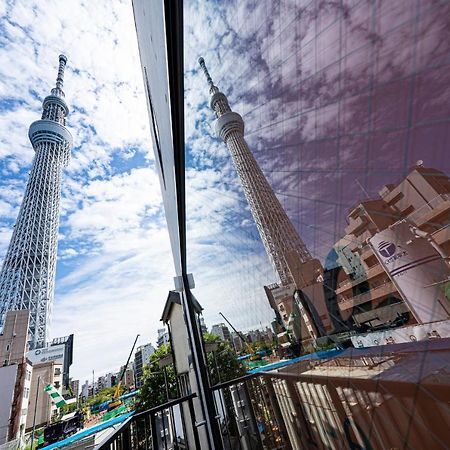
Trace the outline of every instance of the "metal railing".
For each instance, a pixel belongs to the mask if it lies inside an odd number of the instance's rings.
[[[386,295],[393,292],[395,290],[395,286],[393,284],[390,280],[384,280],[380,284],[376,284],[372,285],[368,291],[352,296],[345,296],[341,294],[338,295],[338,303],[340,304],[351,301],[353,305],[357,305],[372,300],[374,300],[384,295],[381,290],[386,288]]]
[[[193,403],[196,394],[191,394],[133,415],[124,422],[109,438],[95,446],[93,450],[170,450],[201,449],[199,439]]]
[[[350,448],[381,450],[388,448],[433,449],[448,449],[450,413],[448,409],[450,386],[447,375],[450,358],[450,339],[438,339],[433,341],[375,347],[364,349],[349,349],[335,357],[295,362],[273,371],[247,375],[212,387],[222,446],[223,450],[337,450]],[[191,436],[187,429],[197,430],[193,402],[194,394],[133,416],[95,450],[200,449],[198,434],[190,441],[183,436]],[[186,423],[180,422],[182,410],[186,411]]]
[[[432,211],[436,208],[441,204],[447,201],[450,201],[450,194],[445,193],[439,195],[435,197],[429,202],[423,205],[419,208],[411,213],[408,217],[408,219],[414,222],[418,221],[422,218],[428,213]]]
[[[224,450],[284,450],[291,449],[287,435],[284,431],[281,414],[276,405],[268,399],[272,397],[271,384],[266,382],[263,378],[256,374],[250,374],[227,382],[215,385],[212,389],[214,393],[214,398],[221,437]]]

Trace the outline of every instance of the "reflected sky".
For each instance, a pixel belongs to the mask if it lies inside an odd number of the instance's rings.
[[[218,303],[230,303],[229,312],[244,326],[252,326],[270,319],[261,286],[276,280],[265,255],[225,145],[213,135],[214,116],[208,105],[208,88],[196,64],[198,56],[204,56],[214,81],[228,97],[231,107],[243,116],[246,128],[246,139],[258,162],[311,253],[324,262],[333,244],[343,236],[347,213],[358,201],[376,197],[385,184],[399,182],[419,159],[426,165],[450,173],[450,157],[448,152],[450,111],[448,99],[450,87],[450,3],[431,0],[335,1],[290,1],[275,1],[187,2],[185,18],[186,112],[187,159],[191,173],[186,184],[204,182],[204,195],[188,197],[188,237],[203,235],[206,243],[189,247],[190,264],[199,281],[199,294],[216,315]],[[201,273],[205,260],[209,261],[206,278]],[[203,287],[204,282],[213,283],[214,291]],[[232,287],[233,292],[223,295],[223,289]],[[232,268],[241,275],[229,277]],[[245,307],[244,297],[253,300]],[[246,297],[234,291],[247,291]]]

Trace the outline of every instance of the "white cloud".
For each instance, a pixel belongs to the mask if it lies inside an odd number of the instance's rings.
[[[122,364],[134,335],[139,332],[146,341],[155,340],[160,312],[172,283],[173,270],[169,243],[162,214],[159,184],[153,165],[147,114],[131,3],[127,1],[80,2],[75,0],[38,2],[31,0],[27,2],[15,1],[1,4],[0,93],[0,254],[4,255],[23,195],[34,152],[27,137],[29,124],[40,118],[42,101],[55,83],[59,52],[68,55],[64,89],[70,112],[66,123],[74,138],[71,160],[64,176],[56,295],[53,310],[52,337],[75,332],[73,377],[84,377],[92,370],[113,369]]]

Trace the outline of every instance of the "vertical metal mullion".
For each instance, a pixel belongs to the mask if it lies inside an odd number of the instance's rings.
[[[196,425],[195,410],[194,410],[192,398],[189,398],[188,401],[189,408],[191,421],[191,425],[193,432],[195,444],[195,449],[201,449],[200,444],[198,433],[198,430]]]
[[[159,450],[158,439],[157,428],[156,430],[155,415],[157,413],[151,413],[150,416],[151,427],[152,435],[152,446],[153,450]]]
[[[164,446],[165,450],[168,450],[167,444],[167,440],[165,432],[165,419],[164,421],[165,411],[163,410],[161,410],[161,418],[162,424],[163,438]],[[169,428],[168,429],[169,431]]]
[[[221,407],[225,420],[225,425],[226,427],[229,447],[230,449],[232,448],[231,439],[231,435],[228,423],[229,415],[225,405],[224,407],[224,405],[222,389],[220,389],[219,396]],[[223,443],[223,439],[221,427],[220,430],[222,439],[222,443]]]

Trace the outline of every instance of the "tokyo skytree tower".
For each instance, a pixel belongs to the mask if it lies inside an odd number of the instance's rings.
[[[63,85],[64,71],[67,59],[64,55],[60,55],[58,73],[55,86],[44,100],[42,118],[32,123],[28,133],[35,155],[24,197],[0,274],[0,330],[4,326],[6,311],[27,309],[30,311],[29,334],[30,349],[43,347],[48,339],[50,317],[54,292],[60,207],[62,168],[67,166],[72,145],[72,136],[65,126],[65,118],[69,111],[64,98]]]
[[[231,110],[227,98],[214,84],[207,69],[203,58],[199,58],[198,62],[203,70],[210,88],[211,99],[210,104],[216,115],[215,129],[216,133],[226,144],[231,154],[234,165],[239,177],[265,249],[283,285],[293,282],[291,274],[286,263],[285,255],[290,251],[295,251],[302,262],[312,259],[311,255],[295,229],[256,161],[244,138],[244,123],[242,117],[237,113]]]

